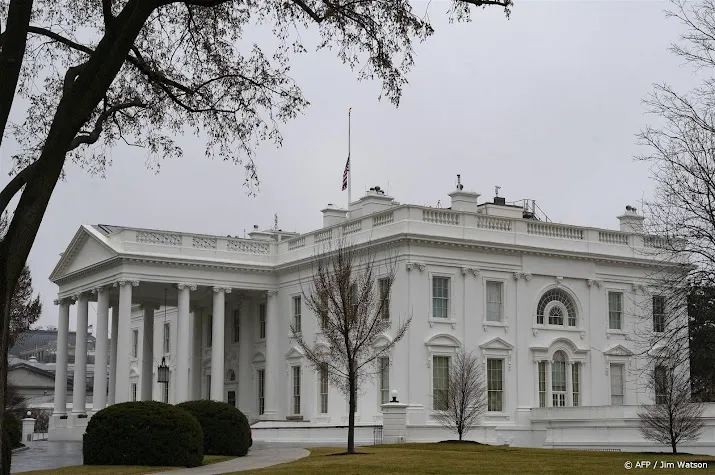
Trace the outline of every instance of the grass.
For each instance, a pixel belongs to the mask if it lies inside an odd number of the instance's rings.
[[[133,466],[82,466],[72,466],[49,470],[18,472],[23,475],[144,475],[167,471],[171,471],[183,469],[186,467],[165,467]],[[234,456],[209,455],[205,455],[203,461],[203,465],[208,465],[223,462],[234,459]]]
[[[439,475],[476,474],[520,475],[524,474],[575,475],[629,473],[624,467],[625,462],[650,461],[652,471],[654,461],[675,462],[679,460],[690,461],[710,461],[709,470],[715,468],[715,457],[686,455],[577,451],[519,448],[471,444],[447,443],[429,444],[408,444],[361,447],[357,450],[367,455],[333,457],[328,455],[343,452],[344,448],[321,448],[311,449],[311,455],[297,461],[253,471],[237,472],[236,475],[285,475],[294,475],[322,473],[331,475],[382,474],[408,475],[425,474]],[[657,469],[658,473],[682,473],[684,469],[678,469],[677,464],[675,469]],[[640,472],[634,465],[633,470]]]

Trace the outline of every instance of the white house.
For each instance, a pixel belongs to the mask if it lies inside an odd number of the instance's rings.
[[[381,375],[361,391],[357,408],[358,442],[372,441],[372,426],[382,423],[382,406],[390,390],[398,389],[400,402],[407,404],[408,441],[450,438],[433,420],[433,394],[443,386],[450,356],[461,346],[482,356],[489,392],[489,410],[469,436],[486,442],[528,446],[639,449],[653,447],[637,434],[637,406],[654,401],[631,340],[635,312],[653,298],[642,284],[655,267],[655,261],[641,250],[658,246],[658,238],[642,236],[642,218],[630,206],[620,219],[620,230],[593,229],[538,220],[532,202],[510,205],[497,196],[493,202],[478,203],[479,194],[459,188],[450,194],[450,209],[399,204],[376,187],[350,206],[349,213],[330,205],[323,212],[323,228],[304,234],[254,229],[247,239],[101,225],[82,225],[52,273],[51,280],[59,286],[59,334],[67,335],[70,306],[76,305],[81,338],[89,301],[97,301],[96,365],[109,364],[109,380],[94,378],[94,405],[88,408],[81,393],[67,406],[64,387],[57,385],[50,439],[78,439],[93,411],[123,401],[153,399],[175,403],[204,397],[233,403],[254,420],[253,437],[259,440],[335,440],[344,438],[348,407],[345,398],[310,368],[291,336],[291,320],[320,344],[316,323],[301,298],[301,285],[307,285],[316,251],[336,237],[347,236],[356,243],[389,244],[397,253],[397,275],[389,300],[389,318],[397,321],[411,314],[413,319],[406,337],[394,347]],[[682,450],[712,452],[715,440],[715,411],[707,410],[708,428],[700,441]],[[157,368],[163,358],[170,369],[170,384],[157,384]],[[58,341],[57,374],[63,377],[67,345]],[[75,363],[75,382],[85,378],[82,360]],[[109,317],[111,313],[111,351],[106,352]]]

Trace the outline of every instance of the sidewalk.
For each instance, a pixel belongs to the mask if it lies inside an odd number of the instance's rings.
[[[238,457],[229,461],[203,466],[173,471],[156,473],[151,475],[216,475],[240,471],[252,470],[294,461],[307,456],[311,453],[307,450],[302,448],[292,447],[261,448],[251,449],[245,457]]]

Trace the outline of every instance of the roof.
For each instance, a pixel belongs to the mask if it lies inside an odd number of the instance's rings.
[[[106,236],[111,235],[124,229],[126,227],[113,225],[98,224],[90,226],[92,227],[101,233]]]
[[[10,348],[8,354],[12,356],[18,356],[28,350],[44,347],[52,343],[57,341],[58,330],[41,330],[30,330],[21,334],[18,338],[16,344]],[[70,347],[74,347],[76,343],[76,332],[69,332],[68,337]],[[88,340],[91,341],[95,340],[94,336],[88,335]]]

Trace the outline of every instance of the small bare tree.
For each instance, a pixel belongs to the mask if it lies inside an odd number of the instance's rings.
[[[329,382],[343,392],[349,399],[349,416],[347,453],[355,453],[354,431],[357,396],[360,386],[375,375],[378,358],[388,355],[393,346],[404,336],[411,321],[410,316],[403,322],[394,322],[394,333],[390,342],[381,346],[374,345],[376,338],[391,328],[388,304],[390,291],[395,278],[396,261],[385,248],[383,260],[385,269],[378,282],[375,246],[369,242],[360,248],[350,244],[343,238],[317,255],[314,262],[311,286],[303,295],[308,307],[313,313],[329,351],[319,351],[313,342],[308,342],[293,322],[291,328],[294,337],[310,363],[318,372],[327,371]]]
[[[638,414],[640,422],[639,430],[644,438],[662,444],[671,446],[673,454],[677,454],[677,445],[681,442],[697,440],[703,428],[703,421],[702,416],[705,406],[699,402],[694,402],[691,396],[691,388],[688,368],[680,363],[681,359],[672,357],[678,352],[673,348],[669,348],[667,357],[654,359],[653,372],[649,385],[653,392],[655,404],[644,406]]]
[[[464,435],[472,428],[487,409],[486,386],[478,358],[473,353],[459,350],[451,362],[448,375],[447,389],[438,392],[435,396],[434,405],[436,409],[435,418],[442,426],[458,434],[459,440],[463,440]]]

